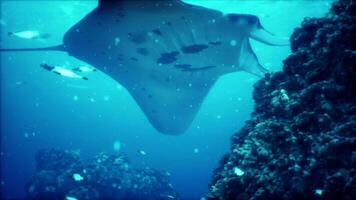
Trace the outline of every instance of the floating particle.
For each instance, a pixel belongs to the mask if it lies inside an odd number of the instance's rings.
[[[118,37],[117,36],[114,40],[114,45],[117,46],[120,42],[120,38]]]
[[[231,46],[236,46],[237,45],[237,41],[235,40],[231,40],[230,43]]]
[[[129,164],[127,163],[126,162],[123,166],[126,172],[129,168]]]
[[[138,150],[138,153],[142,155],[147,155],[147,153],[146,152],[142,150]]]
[[[77,95],[74,95],[73,98],[74,101],[77,101],[79,99]]]
[[[321,189],[316,189],[315,191],[315,195],[316,194],[321,196],[323,194],[323,190]]]
[[[114,150],[118,152],[119,150],[120,152],[121,146],[121,142],[119,141],[115,141],[113,145]]]
[[[199,153],[199,149],[198,148],[194,148],[193,152],[196,154]]]
[[[15,84],[18,85],[22,85],[24,83],[21,81],[16,81]]]
[[[104,101],[109,101],[110,97],[110,95],[109,97],[108,95],[104,97]]]
[[[7,23],[4,19],[0,19],[0,25],[2,26],[6,26],[7,24]]]
[[[76,173],[74,174],[73,175],[73,179],[78,182],[82,181],[84,179],[80,174]]]
[[[175,197],[171,195],[167,195],[165,196],[169,199],[175,199]]]
[[[71,196],[67,196],[66,195],[65,200],[79,200],[76,198]]]
[[[223,117],[221,115],[217,115],[216,117],[217,119],[221,119]]]

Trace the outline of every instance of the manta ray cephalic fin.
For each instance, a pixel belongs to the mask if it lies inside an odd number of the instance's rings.
[[[262,28],[256,28],[250,32],[250,38],[251,38],[265,44],[275,46],[285,46],[290,45],[290,43],[289,38],[285,37],[279,37],[275,36],[264,29]]]

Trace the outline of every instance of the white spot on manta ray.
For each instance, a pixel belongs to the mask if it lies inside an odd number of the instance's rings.
[[[180,134],[186,130],[194,119],[206,95],[221,75],[242,70],[262,77],[267,71],[259,62],[249,43],[249,38],[271,45],[288,45],[290,41],[277,38],[263,29],[257,17],[252,15],[229,14],[225,15],[219,11],[188,5],[177,0],[167,0],[168,6],[154,6],[161,0],[141,1],[133,1],[127,0],[115,1],[99,0],[99,6],[67,31],[63,39],[63,45],[30,50],[61,50],[87,63],[110,76],[119,83],[131,94],[154,127],[160,132],[167,134]],[[61,68],[55,68],[56,73],[72,78],[86,78]],[[183,70],[173,66],[178,63],[187,67]],[[240,20],[246,22],[243,26],[239,25]],[[145,49],[149,51],[144,53],[138,49]],[[96,99],[90,98],[91,103]]]

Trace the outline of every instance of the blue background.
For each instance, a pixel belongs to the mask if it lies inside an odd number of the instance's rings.
[[[40,62],[71,68],[88,64],[60,52],[1,52],[1,116],[1,177],[2,197],[24,197],[26,183],[34,172],[34,155],[37,150],[44,148],[58,148],[77,151],[85,158],[104,152],[114,153],[113,145],[116,140],[122,144],[121,151],[127,155],[135,167],[149,166],[170,172],[173,185],[184,198],[193,198],[198,199],[206,194],[213,170],[223,155],[228,152],[230,144],[229,137],[240,128],[249,117],[253,107],[252,93],[253,85],[258,79],[254,76],[244,72],[239,72],[221,77],[209,93],[191,127],[181,136],[172,136],[160,134],[153,128],[126,89],[103,73],[97,72],[89,74],[90,81],[79,80],[58,76],[39,67]],[[60,44],[64,33],[84,16],[97,6],[97,1],[1,1],[1,48],[43,47]],[[186,2],[220,10],[226,13],[245,13],[258,15],[265,29],[279,36],[290,36],[295,27],[299,26],[304,17],[319,17],[324,15],[331,5],[330,1],[217,1],[191,0]],[[282,60],[290,54],[289,47],[272,47],[252,41],[252,45],[261,63],[272,71],[282,70]],[[29,40],[7,36],[8,31],[22,31],[25,30],[37,30],[52,34],[48,40]],[[143,149],[148,155],[143,156],[136,152]]]

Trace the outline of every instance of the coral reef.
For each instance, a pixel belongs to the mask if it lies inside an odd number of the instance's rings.
[[[356,81],[355,59],[356,55],[355,42],[356,35],[355,22],[356,5],[354,1],[348,0],[341,0],[334,3],[329,13],[323,18],[305,19],[301,28],[296,29],[291,38],[292,53],[284,62],[283,71],[266,75],[263,79],[256,83],[254,92],[255,108],[251,118],[239,132],[232,136],[232,143],[231,152],[224,156],[214,174],[207,197],[209,199],[239,199],[244,200],[271,199],[275,200],[330,199],[347,200],[356,199]]]
[[[164,173],[150,168],[140,169],[133,169],[124,155],[111,155],[101,154],[91,159],[85,160],[81,160],[77,154],[71,152],[53,149],[41,150],[36,154],[36,173],[27,185],[27,199],[59,199],[61,200],[90,199],[176,199],[179,197],[169,182],[169,173]]]

